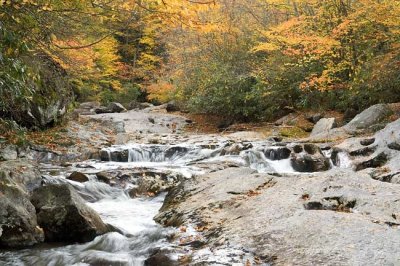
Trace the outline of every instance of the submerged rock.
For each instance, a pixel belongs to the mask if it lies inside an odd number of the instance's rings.
[[[34,245],[43,241],[44,237],[43,230],[38,226],[37,219],[34,207],[29,200],[29,196],[17,185],[0,173],[0,247],[8,247],[17,248]]]
[[[93,240],[97,236],[108,232],[108,227],[103,222],[97,213],[92,209],[86,205],[84,201],[70,185],[64,184],[51,184],[34,190],[31,200],[36,209],[38,221],[39,225],[43,228],[45,235],[45,240],[49,242],[57,241],[66,242],[85,242]]]

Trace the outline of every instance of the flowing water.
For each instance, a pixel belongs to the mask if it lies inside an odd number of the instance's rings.
[[[98,212],[103,221],[119,229],[121,233],[113,232],[97,237],[93,241],[83,244],[64,245],[60,244],[45,244],[24,250],[0,252],[0,265],[7,265],[143,265],[145,260],[155,251],[159,249],[173,249],[175,244],[167,239],[177,230],[172,228],[163,228],[152,220],[162,205],[165,196],[164,192],[155,197],[132,198],[128,196],[128,191],[136,186],[135,181],[131,179],[117,185],[111,186],[97,180],[94,174],[102,170],[114,173],[127,171],[164,173],[167,179],[179,176],[183,178],[190,178],[207,172],[207,165],[226,163],[253,168],[260,172],[267,172],[290,173],[294,172],[289,158],[274,160],[267,158],[265,150],[278,149],[273,143],[259,142],[240,144],[237,149],[227,148],[234,146],[227,142],[222,142],[217,144],[205,145],[182,144],[178,145],[146,145],[134,144],[115,146],[102,150],[102,161],[87,161],[75,164],[67,169],[59,169],[58,173],[51,176],[47,173],[59,168],[51,165],[43,165],[44,183],[70,183],[86,201],[88,205]],[[64,178],[75,169],[88,174],[90,180],[84,183],[78,183]],[[346,154],[338,153],[336,167],[351,167],[350,160]],[[329,152],[324,156],[330,156]]]

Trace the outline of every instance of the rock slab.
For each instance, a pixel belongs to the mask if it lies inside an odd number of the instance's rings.
[[[85,242],[93,240],[97,236],[108,232],[108,229],[96,212],[85,204],[84,200],[80,197],[70,185],[64,184],[52,184],[34,190],[31,200],[36,209],[39,225],[43,228],[45,235],[45,240],[55,242]]]
[[[321,118],[315,125],[312,131],[310,136],[312,137],[316,136],[320,134],[328,134],[329,130],[330,130],[335,127],[336,127],[336,122],[335,118]]]
[[[20,187],[0,173],[0,247],[19,248],[33,245],[44,241],[44,237],[43,230],[38,225],[34,206],[30,203],[28,194],[23,191]]]

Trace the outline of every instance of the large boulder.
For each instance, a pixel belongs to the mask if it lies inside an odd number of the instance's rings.
[[[109,103],[108,107],[107,107],[110,112],[113,113],[118,113],[125,112],[127,111],[125,107],[121,104],[116,102],[113,102]]]
[[[336,119],[334,118],[321,118],[315,125],[311,133],[310,137],[313,137],[322,134],[327,134],[332,128],[336,127]]]
[[[291,164],[294,170],[301,172],[316,172],[325,171],[330,169],[330,163],[329,159],[324,156],[321,150],[318,146],[311,144],[305,144],[303,147],[304,152],[298,153],[293,153],[291,156]]]
[[[28,194],[15,183],[6,177],[4,173],[0,173],[0,247],[8,247],[17,248],[34,245],[43,241],[44,237],[43,230],[38,225],[34,206],[30,203]]]
[[[335,146],[333,150],[346,153],[352,157],[353,164],[356,170],[360,171],[361,170],[373,168],[382,168],[382,176],[371,176],[374,178],[381,180],[386,180],[386,182],[391,182],[393,176],[400,172],[400,119],[399,119],[391,123],[387,124],[385,128],[379,131],[372,137],[364,138],[360,137],[356,138],[350,138]]]
[[[43,228],[46,241],[77,242],[85,242],[93,240],[97,236],[108,232],[107,226],[95,211],[86,205],[84,201],[75,191],[72,186],[65,184],[51,184],[34,190],[31,200],[32,204],[35,206],[39,225]]]
[[[352,119],[349,123],[344,126],[344,129],[349,132],[354,132],[361,129],[366,129],[376,124],[377,124],[389,116],[392,112],[391,108],[386,104],[377,104],[370,107],[359,114]]]

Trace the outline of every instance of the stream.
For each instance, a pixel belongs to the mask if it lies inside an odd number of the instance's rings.
[[[43,179],[45,183],[69,183],[74,187],[91,208],[97,211],[105,223],[112,225],[119,231],[96,237],[93,241],[83,244],[56,244],[46,243],[29,249],[4,251],[0,253],[0,265],[144,265],[146,259],[157,250],[175,250],[179,244],[170,239],[178,229],[174,228],[165,228],[155,223],[153,219],[162,205],[166,192],[160,193],[156,196],[149,196],[131,197],[128,192],[140,185],[139,179],[144,175],[149,175],[158,178],[167,183],[174,184],[184,179],[188,179],[211,171],[212,165],[221,165],[225,164],[236,167],[251,167],[259,172],[272,173],[291,173],[295,172],[291,165],[290,158],[280,158],[280,149],[283,144],[270,142],[259,142],[235,143],[224,141],[219,143],[205,144],[182,143],[177,145],[143,144],[129,144],[111,147],[101,150],[102,161],[92,160],[77,163],[64,167],[48,164],[42,164]],[[77,171],[87,174],[90,180],[83,183],[74,182],[65,178],[73,171]],[[344,154],[339,153],[335,164],[331,161],[332,167],[351,167],[350,159]],[[95,174],[101,171],[114,174],[116,182],[107,184],[98,180]],[[323,151],[325,156],[331,156],[330,152]]]

